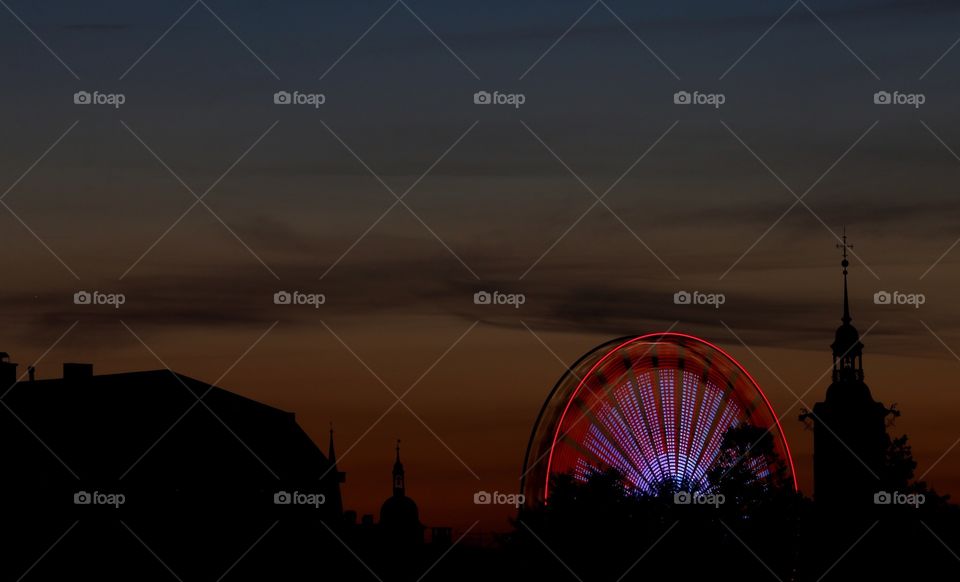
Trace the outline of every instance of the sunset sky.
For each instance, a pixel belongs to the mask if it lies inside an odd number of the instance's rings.
[[[503,530],[510,510],[473,505],[476,490],[516,492],[527,440],[541,403],[568,364],[611,337],[669,329],[700,335],[730,351],[758,380],[783,420],[804,492],[812,493],[812,435],[796,417],[825,394],[832,336],[842,312],[838,236],[844,225],[853,244],[851,298],[854,323],[864,336],[866,380],[876,398],[903,411],[890,433],[908,433],[923,477],[942,493],[960,494],[959,359],[960,219],[960,127],[956,108],[960,60],[960,9],[946,1],[672,2],[603,2],[267,1],[32,3],[16,0],[0,13],[0,121],[0,241],[2,267],[0,348],[23,366],[38,361],[38,377],[58,377],[62,361],[93,361],[99,374],[164,367],[290,411],[324,450],[330,421],[335,425],[347,507],[374,514],[389,493],[394,439],[402,439],[409,495],[419,502],[424,524]],[[73,293],[83,290],[126,294],[123,307],[74,306]],[[526,294],[522,307],[473,305],[478,290]],[[722,307],[674,305],[678,290],[726,294]],[[322,307],[273,305],[279,290],[325,294]],[[876,305],[874,292],[923,293],[922,307]],[[274,105],[276,91],[324,94],[323,106]],[[523,106],[474,105],[475,91],[525,95]],[[725,95],[722,107],[673,104],[677,91]],[[73,104],[77,91],[125,95],[123,106]],[[877,91],[925,96],[922,106],[874,104]]]

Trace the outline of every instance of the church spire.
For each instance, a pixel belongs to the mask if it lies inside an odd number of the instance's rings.
[[[850,264],[848,258],[848,250],[854,247],[847,242],[847,236],[844,228],[841,241],[836,247],[842,249],[842,259],[841,263],[843,279],[843,314],[841,320],[842,324],[836,331],[834,342],[831,346],[834,364],[833,371],[833,381],[863,381],[862,354],[863,345],[860,341],[859,333],[852,323],[850,314],[848,284],[848,269]]]
[[[403,465],[400,458],[400,442],[399,438],[396,442],[396,458],[393,469],[393,495],[399,497],[405,496],[405,473]]]
[[[847,280],[849,263],[848,258],[848,249],[852,249],[853,245],[847,243],[847,237],[844,226],[842,237],[842,242],[837,244],[836,247],[842,249],[842,256],[843,258],[841,262],[843,277],[843,314],[842,321],[845,325],[849,325],[852,320],[850,316],[848,293],[848,285]]]
[[[334,435],[333,424],[331,421],[329,432],[329,437],[328,458],[331,464],[335,467],[337,462],[334,444]]]

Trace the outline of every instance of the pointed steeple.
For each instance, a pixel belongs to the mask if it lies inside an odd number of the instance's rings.
[[[333,424],[331,421],[329,433],[328,460],[331,466],[331,470],[337,475],[337,481],[340,483],[345,483],[346,479],[346,473],[338,470],[334,441],[334,435]]]
[[[862,354],[863,345],[860,341],[859,333],[852,323],[849,304],[848,277],[848,269],[850,264],[848,260],[848,250],[854,247],[847,242],[847,236],[844,229],[841,241],[836,247],[842,249],[842,259],[841,263],[843,279],[843,314],[841,319],[842,325],[836,330],[834,342],[831,346],[834,364],[833,373],[833,382],[849,380],[863,381]]]
[[[849,325],[852,321],[850,314],[848,292],[848,281],[847,281],[849,262],[847,256],[848,249],[852,249],[853,245],[847,243],[847,236],[844,228],[842,238],[842,242],[835,246],[842,249],[842,255],[843,259],[841,262],[843,277],[843,315],[841,320],[845,325]]]
[[[400,442],[399,438],[396,442],[396,458],[393,469],[393,492],[394,496],[405,496],[405,473],[403,465],[400,458]]]
[[[329,436],[328,459],[333,466],[336,466],[336,456],[334,442],[334,437],[333,422],[330,423]]]

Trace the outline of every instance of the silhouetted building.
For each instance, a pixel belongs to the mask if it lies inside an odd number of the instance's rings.
[[[8,353],[4,352],[0,352],[0,390],[5,391],[17,382],[17,364],[10,362],[10,357]]]
[[[863,508],[872,504],[874,494],[881,488],[880,478],[889,441],[886,429],[885,417],[892,412],[874,399],[864,380],[863,349],[858,330],[851,324],[847,282],[848,268],[846,235],[843,239],[843,315],[832,345],[833,363],[832,382],[827,391],[825,400],[815,404],[812,412],[803,416],[814,421],[814,497],[818,507],[830,510]]]
[[[420,523],[418,505],[410,498],[406,496],[405,487],[405,474],[404,467],[400,459],[400,441],[396,443],[396,459],[392,470],[393,484],[393,495],[382,504],[380,512],[380,525],[383,532],[385,542],[398,546],[418,545],[423,543],[424,526]]]
[[[40,562],[30,575],[38,579],[62,579],[77,572],[96,573],[99,580],[160,578],[141,574],[153,558],[137,540],[137,536],[175,572],[187,579],[217,579],[242,550],[265,534],[256,551],[245,557],[236,579],[293,579],[332,565],[350,568],[356,561],[329,533],[342,527],[341,481],[331,441],[329,458],[309,439],[292,414],[168,370],[95,375],[90,364],[66,364],[63,378],[5,383],[16,378],[16,366],[6,354],[0,354],[0,376],[5,394],[0,405],[0,456],[5,464],[0,487],[0,544],[4,549],[0,579],[15,579],[29,569],[41,550],[73,523],[76,527],[57,548],[57,558]],[[115,548],[105,560],[103,548]]]

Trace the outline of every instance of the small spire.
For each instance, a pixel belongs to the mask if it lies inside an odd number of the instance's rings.
[[[328,457],[331,464],[335,466],[336,464],[336,456],[334,442],[334,433],[333,424],[334,423],[330,422],[329,436],[329,440]]]
[[[850,314],[848,294],[848,287],[847,280],[849,263],[848,258],[848,249],[853,249],[853,245],[848,243],[844,225],[842,236],[842,242],[837,244],[836,247],[842,249],[842,259],[841,264],[844,281],[843,296],[843,312],[842,323],[849,324],[852,320]]]
[[[400,443],[401,443],[400,439],[396,439],[396,462],[400,464]]]

